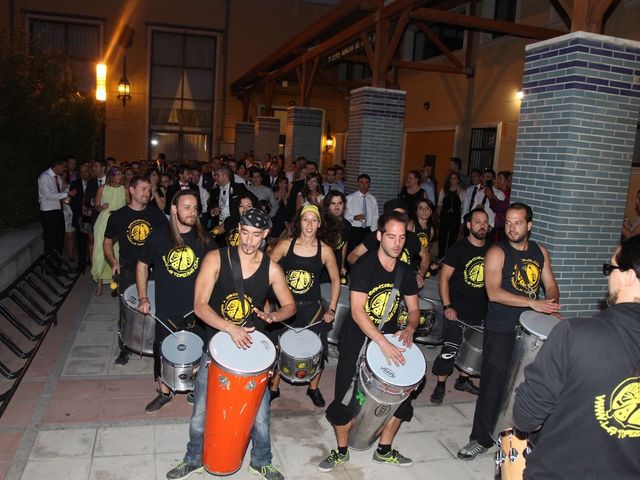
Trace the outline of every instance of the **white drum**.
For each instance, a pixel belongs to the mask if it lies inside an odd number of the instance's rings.
[[[276,350],[274,345],[268,337],[259,331],[254,331],[250,333],[252,339],[252,343],[250,347],[246,349],[238,348],[229,334],[218,334],[214,335],[209,344],[209,355],[219,367],[239,375],[253,375],[257,372],[263,372],[269,370],[275,362],[276,356]]]
[[[406,349],[403,353],[405,360],[405,365],[396,366],[393,362],[389,363],[377,344],[372,342],[367,347],[365,357],[361,362],[358,379],[354,393],[354,404],[357,410],[349,436],[349,447],[358,450],[365,450],[371,447],[379,436],[388,420],[404,400],[418,387],[426,372],[426,361],[423,354],[415,343],[410,348],[406,348],[397,337],[388,334],[384,335],[394,346]]]
[[[309,330],[302,330],[297,332],[293,330],[289,330],[280,336],[279,342],[280,348],[280,357],[278,363],[278,369],[283,377],[293,383],[301,383],[310,381],[317,375],[322,355],[322,342],[317,334]]]
[[[195,369],[202,354],[203,346],[203,342],[199,336],[189,331],[178,331],[164,339],[161,346],[161,375],[164,383],[175,391],[188,391],[193,390],[195,378]]]

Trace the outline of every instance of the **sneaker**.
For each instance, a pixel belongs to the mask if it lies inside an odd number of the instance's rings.
[[[275,390],[273,390],[269,389],[270,395],[270,403],[274,400],[278,398],[280,395],[280,390],[279,388]]]
[[[166,478],[169,480],[179,480],[187,478],[190,474],[195,473],[200,473],[204,471],[203,466],[197,466],[189,465],[183,461],[175,467],[166,474]]]
[[[254,467],[250,465],[248,467],[248,471],[253,474],[261,477],[267,480],[284,480],[285,477],[271,464],[270,465],[259,467]]]
[[[338,452],[340,451],[336,449],[332,450],[327,458],[321,461],[317,468],[321,472],[330,472],[335,469],[336,466],[349,462],[349,451],[343,455]]]
[[[486,452],[488,449],[480,444],[477,440],[472,440],[460,449],[457,454],[457,458],[464,460],[472,460],[479,454]]]
[[[115,363],[117,365],[126,365],[128,362],[131,355],[131,353],[128,349],[124,348],[120,351],[120,355],[116,358]]]
[[[470,378],[460,378],[455,381],[454,388],[457,390],[467,392],[473,395],[479,395],[479,388],[472,382]]]
[[[318,388],[314,389],[308,388],[307,392],[307,396],[309,396],[316,407],[320,407],[320,408],[325,406],[325,401],[319,389]]]
[[[410,467],[413,463],[410,458],[405,457],[396,450],[392,449],[391,451],[384,455],[379,454],[376,449],[373,455],[373,461],[377,463],[395,465],[403,467]]]
[[[434,404],[438,405],[442,404],[445,394],[445,385],[436,385],[436,386],[430,398],[431,403]]]
[[[155,412],[159,410],[164,406],[171,402],[173,398],[173,394],[165,394],[160,392],[145,408],[145,413],[151,413]]]
[[[193,391],[191,391],[187,393],[186,400],[189,405],[193,405],[194,403],[194,395]]]

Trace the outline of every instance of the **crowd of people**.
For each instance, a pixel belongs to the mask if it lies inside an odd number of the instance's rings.
[[[98,296],[104,283],[117,279],[121,289],[135,283],[139,312],[149,314],[148,281],[155,280],[156,316],[179,330],[195,331],[205,344],[190,401],[194,403],[185,458],[166,475],[169,480],[182,479],[202,469],[209,360],[207,346],[217,332],[226,332],[238,349],[250,348],[254,330],[263,334],[277,345],[286,328],[311,328],[320,339],[322,360],[305,393],[318,409],[326,406],[318,385],[328,349],[327,334],[338,307],[341,281],[349,277],[351,320],[342,325],[333,399],[325,413],[336,434],[336,445],[317,467],[326,473],[349,461],[349,443],[357,408],[352,386],[360,354],[367,341],[377,345],[389,364],[404,365],[420,320],[419,293],[425,278],[436,271],[445,320],[443,346],[431,370],[438,379],[429,400],[436,406],[444,402],[446,379],[453,373],[464,327],[484,329],[481,385],[477,386],[462,369],[453,388],[478,396],[470,440],[458,452],[459,459],[471,460],[494,444],[498,408],[506,390],[509,363],[516,341],[516,326],[522,313],[532,311],[561,318],[560,293],[545,246],[530,240],[534,213],[527,204],[510,202],[511,173],[472,170],[468,178],[460,173],[461,161],[455,157],[439,192],[431,165],[408,172],[406,184],[395,199],[387,201],[380,212],[377,199],[369,192],[372,180],[366,173],[358,176],[355,192],[345,192],[344,166],[330,166],[322,178],[315,163],[297,157],[291,170],[285,173],[282,157],[268,155],[263,164],[248,153],[242,162],[219,156],[206,163],[174,164],[160,154],[156,160],[119,164],[112,159],[78,167],[74,159],[54,162],[38,179],[46,250],[62,252],[66,240],[75,244],[65,250],[67,257],[75,254],[81,270],[90,264]],[[594,392],[637,388],[640,331],[637,312],[640,295],[640,253],[637,237],[629,236],[602,271],[609,279],[611,305],[623,304],[614,319],[629,338],[620,360],[626,367],[593,365],[594,376],[579,367],[587,347],[599,349],[593,359],[606,355],[612,344],[602,341],[603,329],[594,325],[584,339],[575,334],[577,322],[561,329],[531,368],[516,400],[515,426],[526,432],[538,429],[550,415],[593,403]],[[596,412],[600,430],[569,421],[573,430],[589,432],[587,451],[605,448],[617,462],[616,478],[633,478],[626,473],[638,469],[637,434],[612,435],[613,428],[637,429],[637,394],[634,398],[622,417],[618,413]],[[276,371],[259,403],[251,431],[252,446],[249,471],[268,480],[285,478],[273,464],[269,431],[271,403],[279,397],[280,372]],[[413,395],[404,400],[382,429],[372,460],[377,463],[407,467],[414,463],[392,446],[402,424],[413,419]],[[158,325],[153,350],[157,396],[144,408],[149,414],[162,408],[177,395],[162,377],[160,348],[167,332]],[[540,442],[559,443],[566,429],[561,420],[538,436]],[[531,472],[548,473],[543,456],[531,456]],[[126,364],[131,353],[122,341],[116,364]],[[561,344],[570,343],[576,359],[563,356]],[[320,283],[330,284],[324,308],[320,296]],[[566,384],[585,391],[579,397],[563,389]],[[398,322],[402,304],[407,318],[403,326]],[[553,371],[552,384],[545,384],[545,371]],[[610,412],[625,400],[609,401]],[[392,343],[385,334],[393,334],[400,343]],[[632,234],[635,225],[624,225]]]

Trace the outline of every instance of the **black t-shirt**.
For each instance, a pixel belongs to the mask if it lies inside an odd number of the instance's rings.
[[[638,372],[638,362],[640,358],[640,303],[619,303],[590,318],[573,318],[560,321],[554,328],[540,349],[533,363],[525,367],[525,381],[517,387],[513,415],[515,425],[523,431],[531,431],[544,424],[527,459],[525,479],[605,479],[628,480],[640,478],[640,376]]]
[[[156,207],[151,206],[147,206],[144,210],[138,211],[131,209],[128,205],[119,209],[111,214],[108,220],[105,232],[105,237],[119,242],[120,255],[119,262],[124,267],[134,269],[137,262],[141,257],[145,242],[151,232],[167,224],[166,216]]]
[[[205,248],[200,244],[194,231],[182,235],[185,245],[176,247],[173,242],[168,225],[153,232],[146,240],[140,261],[148,265],[155,265],[154,274],[156,293],[155,303],[157,315],[161,320],[170,319],[177,325],[184,327],[183,316],[193,309],[193,301],[195,282],[202,261],[207,252],[216,248],[213,238]]]
[[[387,320],[383,327],[383,333],[394,333],[398,328],[397,318],[400,310],[400,300],[406,295],[417,295],[419,291],[414,273],[408,265],[402,262],[397,262],[395,271],[389,272],[384,269],[379,260],[377,248],[364,255],[353,265],[351,273],[350,286],[351,291],[367,293],[367,297],[364,307],[367,314],[374,324],[378,326],[384,313],[387,300],[393,287],[397,268],[401,269],[401,280],[398,286],[399,294],[396,298]],[[349,319],[341,330],[340,343],[342,349],[344,344],[346,348],[360,349],[365,336],[353,319]]]
[[[487,296],[484,284],[484,259],[489,246],[475,247],[466,237],[447,249],[443,263],[455,269],[449,281],[450,300],[460,319],[469,323],[478,324],[484,320],[487,310]]]
[[[421,244],[417,234],[408,230],[406,232],[405,246],[399,258],[400,261],[410,265],[414,268],[414,270],[418,268],[420,264],[420,258]],[[362,244],[367,248],[368,252],[378,251],[379,243],[377,239],[377,231],[373,231],[365,237]]]

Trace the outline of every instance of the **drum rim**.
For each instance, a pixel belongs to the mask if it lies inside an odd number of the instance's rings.
[[[360,364],[367,364],[367,366],[373,375],[379,380],[383,382],[387,381],[379,375],[370,367],[368,359],[368,352],[371,345],[378,345],[371,341],[365,350],[364,361]],[[419,347],[415,346],[418,352],[424,363],[425,369],[424,373],[416,382],[410,385],[417,385],[421,382],[424,377],[426,373],[427,367],[427,362],[425,358],[423,353],[419,349]],[[402,388],[408,387],[409,385],[398,385],[393,383],[387,382],[391,385]],[[384,334],[388,341],[390,337],[394,336],[390,334]],[[412,348],[413,348],[415,344],[413,341]]]
[[[277,354],[275,346],[271,340],[264,334],[262,332],[256,331],[251,332],[252,336],[256,334],[263,339],[268,341],[273,346],[273,354],[269,364],[262,369],[250,372],[240,372],[224,365],[223,365],[213,357],[210,347],[214,339],[217,335],[224,334],[231,336],[226,332],[219,331],[211,338],[207,345],[207,355],[211,362],[213,363],[221,369],[227,372],[244,377],[249,377],[262,374],[272,369],[277,359]]]
[[[554,316],[532,311],[528,311],[522,313],[519,318],[517,326],[523,329],[528,333],[541,339],[542,340],[546,340],[548,336],[555,327],[561,321]],[[551,327],[546,335],[533,331],[531,328],[522,323],[522,316],[526,314],[525,318],[535,316],[540,316],[547,317],[551,319],[555,320],[552,327]]]
[[[162,363],[165,364],[165,363],[172,367],[176,369],[179,368],[184,368],[193,367],[195,364],[195,362],[191,363],[181,364],[175,364],[170,361],[170,360],[163,356],[161,356]]]
[[[173,332],[177,334],[180,333],[180,334],[184,333],[189,334],[186,338],[191,338],[195,337],[199,342],[199,347],[195,350],[200,352],[199,356],[196,358],[200,358],[202,356],[202,352],[204,345],[204,341],[196,334],[187,330],[181,330]],[[166,340],[174,337],[170,334],[161,342],[160,349],[160,353],[162,358],[166,358],[169,360],[164,354],[164,345]]]

